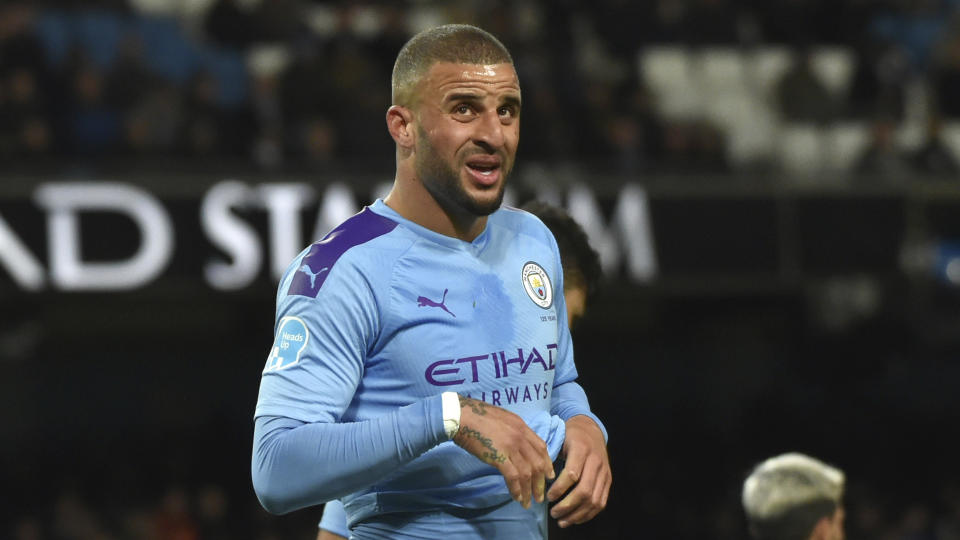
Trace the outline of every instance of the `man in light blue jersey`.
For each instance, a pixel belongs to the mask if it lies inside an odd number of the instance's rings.
[[[555,502],[549,513],[562,527],[589,520],[606,505],[611,479],[603,425],[590,411],[583,389],[577,383],[563,293],[563,278],[557,246],[548,229],[529,213],[500,208],[507,176],[513,165],[519,137],[520,87],[509,53],[493,36],[473,26],[447,25],[418,33],[400,51],[393,72],[393,102],[385,120],[396,145],[397,171],[391,194],[361,211],[302,252],[289,267],[278,288],[275,339],[264,368],[256,411],[252,471],[254,488],[264,508],[279,514],[340,498],[352,538],[545,538],[548,499]],[[566,463],[556,476],[552,462],[560,457]]]
[[[561,208],[533,199],[520,208],[534,214],[549,228],[557,243],[562,265],[564,284],[563,290],[566,303],[566,316],[570,329],[584,315],[588,302],[596,293],[602,273],[598,253],[592,248],[584,231],[574,219]],[[350,536],[344,509],[339,499],[325,503],[316,540],[346,540]]]

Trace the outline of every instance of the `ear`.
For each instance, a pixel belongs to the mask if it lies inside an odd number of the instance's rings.
[[[830,530],[832,526],[831,517],[829,516],[825,516],[818,520],[810,536],[810,540],[825,540],[830,538]]]
[[[412,111],[404,106],[394,105],[387,110],[386,119],[388,130],[399,147],[404,148],[409,148],[413,147],[415,141],[414,128],[414,117]]]

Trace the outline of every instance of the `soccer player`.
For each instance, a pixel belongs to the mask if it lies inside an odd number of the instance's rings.
[[[397,175],[391,192],[339,226],[296,257],[278,288],[275,339],[262,374],[255,419],[252,477],[256,494],[267,511],[282,513],[340,498],[353,538],[480,538],[540,539],[546,537],[547,501],[554,501],[549,513],[562,527],[590,520],[606,505],[611,479],[604,425],[590,411],[584,390],[577,384],[563,291],[563,278],[557,244],[547,228],[529,213],[500,208],[507,177],[513,165],[519,139],[521,88],[508,50],[488,32],[467,25],[445,25],[416,34],[399,52],[392,75],[393,104],[385,117],[396,146]],[[554,474],[553,460],[564,462],[559,474]]]
[[[590,245],[586,234],[577,222],[561,208],[533,199],[520,208],[537,216],[550,230],[557,242],[562,266],[568,325],[571,329],[577,320],[583,316],[589,301],[597,291],[602,272],[598,254]],[[338,499],[325,503],[316,540],[346,540],[349,536],[344,508]]]
[[[844,510],[842,500],[844,490],[845,476],[843,472],[816,459],[799,453],[786,453],[766,460],[755,467],[743,484],[742,502],[748,520],[751,536],[757,540],[844,540]]]

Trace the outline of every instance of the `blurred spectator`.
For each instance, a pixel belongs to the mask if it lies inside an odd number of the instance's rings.
[[[42,540],[44,537],[40,521],[33,517],[23,517],[15,524],[13,534],[13,540]]]
[[[601,29],[601,37],[612,54],[622,59],[631,59],[642,43],[652,41],[669,41],[665,36],[660,35],[658,15],[658,6],[668,2],[657,1],[637,2],[629,0],[601,0],[596,3],[597,9],[593,10],[594,24],[596,28]],[[681,2],[671,2],[676,5]]]
[[[23,67],[33,70],[42,69],[45,64],[45,59],[42,44],[34,33],[34,26],[37,14],[37,7],[28,2],[11,2],[0,6],[0,72],[4,72],[17,67]]]
[[[384,5],[378,7],[378,18],[379,28],[377,32],[367,38],[369,42],[367,47],[373,60],[379,63],[381,67],[377,69],[375,73],[392,73],[393,60],[398,52],[410,37],[406,24],[406,13],[402,8],[392,5]]]
[[[41,44],[32,31],[36,18],[36,8],[25,3],[14,3],[0,7],[0,155],[44,154],[52,147],[52,127],[49,120],[47,97],[44,92],[48,76]]]
[[[68,72],[72,74],[73,101],[71,105],[68,128],[68,147],[75,153],[81,155],[103,155],[112,153],[117,147],[120,140],[121,124],[120,114],[116,107],[107,101],[105,91],[106,80],[103,73],[82,57],[75,57],[75,61],[70,66]]]
[[[960,95],[960,31],[955,30],[947,38],[942,45],[936,59],[931,78],[933,92],[936,97],[936,106],[944,117],[952,119],[960,119],[960,100],[955,98]]]
[[[231,519],[229,501],[226,493],[221,486],[209,484],[202,487],[197,496],[197,525],[199,537],[204,540],[228,540],[242,536],[241,529],[235,526],[236,518]]]
[[[183,108],[180,94],[174,86],[169,83],[162,83],[144,95],[126,112],[124,123],[126,148],[136,154],[165,154],[174,150],[179,141],[179,136],[183,119]]]
[[[915,503],[908,506],[901,519],[898,534],[897,536],[898,540],[939,540],[934,536],[932,517],[930,508],[922,503]]]
[[[956,158],[941,138],[942,120],[938,115],[931,114],[928,118],[925,140],[913,155],[913,160],[916,170],[922,174],[934,176],[944,176],[953,175],[960,171]]]
[[[150,73],[143,55],[143,42],[141,36],[131,30],[121,41],[116,60],[108,74],[108,85],[107,92],[109,101],[117,106],[122,110],[127,110],[132,107],[159,81]]]
[[[189,510],[189,500],[185,491],[179,487],[170,487],[161,500],[161,504],[154,517],[154,525],[157,538],[168,540],[199,540],[199,530]]]
[[[54,538],[60,538],[82,540],[98,540],[106,537],[106,533],[96,512],[85,503],[83,498],[74,493],[66,492],[60,494],[55,504],[53,518],[51,523]]]
[[[657,170],[662,173],[688,175],[692,174],[705,175],[719,175],[730,171],[726,155],[725,141],[722,132],[709,122],[701,121],[690,122],[668,122],[664,128],[663,154]]]
[[[757,12],[762,30],[761,35],[766,42],[799,46],[806,46],[819,41],[821,31],[829,26],[828,22],[836,15],[832,5],[828,7],[819,2],[812,2],[808,0],[771,0],[765,1],[751,2]]]
[[[284,122],[281,102],[279,73],[288,61],[285,49],[272,48],[261,50],[255,55],[250,68],[252,80],[251,107],[256,134],[253,151],[257,164],[266,169],[275,169],[281,165],[284,157]]]
[[[829,91],[812,68],[812,52],[804,46],[794,51],[792,65],[783,75],[776,85],[777,104],[782,118],[788,122],[817,124],[821,126],[835,119],[836,104]]]
[[[298,0],[270,0],[258,2],[253,15],[256,22],[256,30],[252,38],[252,42],[280,42],[291,39],[301,31],[303,18],[303,3]]]
[[[734,45],[740,42],[739,28],[740,18],[740,3],[729,0],[694,0],[688,3],[689,7],[685,22],[687,29],[687,42],[696,45]]]
[[[221,107],[217,99],[218,89],[218,81],[210,71],[200,71],[188,86],[189,90],[185,106],[182,142],[187,156],[202,158],[233,156],[244,156],[248,154],[254,132],[254,122],[248,108],[244,106],[229,108]]]
[[[857,59],[847,103],[847,114],[857,118],[872,118],[878,115],[886,115],[898,121],[903,118],[905,103],[905,86],[910,76],[907,56],[903,49],[893,43],[872,39],[856,45]]]
[[[39,155],[49,150],[52,144],[52,132],[48,117],[46,101],[41,93],[41,88],[35,72],[25,67],[15,67],[0,78],[0,116],[3,120],[0,135],[0,154]]]
[[[960,488],[955,484],[951,483],[944,487],[941,494],[941,502],[944,512],[936,519],[935,530],[937,540],[960,540]]]
[[[742,504],[748,523],[751,537],[760,540],[843,540],[845,511],[843,496],[846,485],[845,473],[817,459],[800,453],[792,452],[772,457],[756,465],[744,482],[742,490]]]
[[[384,163],[383,158],[376,158],[371,161],[371,156],[389,156],[392,162],[393,151],[389,150],[392,141],[383,130],[371,130],[368,126],[382,126],[385,112],[391,103],[389,73],[382,72],[362,41],[345,31],[341,31],[332,44],[331,55],[332,60],[327,78],[332,88],[333,98],[330,117],[336,124],[341,158]],[[384,147],[385,152],[375,152],[377,145]]]
[[[204,32],[215,42],[224,46],[242,49],[253,43],[260,38],[258,23],[255,11],[255,5],[239,0],[216,0],[207,13],[203,23]]]
[[[690,119],[669,129],[662,126],[644,89],[630,89],[639,48],[652,42],[720,46],[787,43],[806,51],[833,41],[852,46],[858,54],[847,102],[838,104],[815,74],[805,54],[784,74],[777,88],[777,103],[785,121],[824,124],[843,112],[865,120],[882,114],[899,122],[905,115],[905,85],[922,65],[934,63],[930,84],[945,119],[960,118],[960,106],[948,97],[960,94],[960,39],[951,32],[935,62],[929,58],[932,45],[946,30],[944,3],[930,0],[895,2],[779,0],[770,1],[692,0],[565,2],[480,3],[468,2],[411,10],[409,4],[332,3],[302,4],[297,1],[210,0],[204,7],[190,10],[198,32],[162,31],[129,14],[125,2],[105,0],[94,5],[118,15],[119,32],[102,38],[120,46],[108,71],[80,61],[87,50],[103,51],[95,35],[83,34],[84,8],[52,11],[26,2],[0,6],[0,154],[59,156],[162,155],[182,151],[184,157],[234,157],[267,167],[291,166],[300,159],[309,167],[354,161],[380,168],[366,159],[376,144],[391,147],[389,138],[376,127],[390,102],[386,78],[396,52],[409,36],[411,26],[433,16],[482,21],[512,45],[524,88],[524,126],[540,135],[526,142],[520,151],[532,159],[571,157],[596,160],[620,171],[731,171],[725,157],[726,131]],[[226,78],[216,55],[248,53],[267,41],[294,50],[292,62],[264,76],[248,65],[250,92],[228,107],[220,99],[234,86],[218,87]],[[46,56],[72,58],[58,80],[46,67]],[[150,64],[180,55],[179,69]],[[916,159],[932,164],[931,157],[943,155],[934,147]]]
[[[298,129],[293,132],[293,139],[290,148],[291,152],[305,164],[315,170],[320,170],[331,173],[333,168],[337,166],[337,132],[335,126],[324,117],[317,116],[309,118],[298,124]]]
[[[932,50],[946,28],[949,17],[949,3],[941,0],[910,0],[906,1],[882,3],[883,9],[867,23],[872,34],[887,42],[893,44],[906,53],[909,69],[914,74],[922,74],[927,71]]]
[[[661,121],[652,107],[652,96],[646,87],[632,78],[617,89],[614,95],[614,101],[622,104],[622,110],[606,114],[605,137],[615,165],[615,172],[632,175],[653,170],[662,145],[662,130]]]
[[[576,121],[580,116],[573,113],[574,107],[565,105],[557,88],[553,83],[553,73],[552,56],[543,47],[535,46],[528,50],[525,57],[515,59],[518,63],[519,75],[524,85],[523,91],[525,97],[523,105],[522,118],[523,129],[539,135],[525,139],[519,150],[526,159],[545,160],[571,155],[574,150],[583,148],[581,142],[575,142],[573,133],[577,131]],[[562,110],[571,110],[570,114],[564,115],[557,114]]]
[[[876,119],[871,128],[871,138],[865,150],[856,163],[853,171],[860,175],[867,175],[881,179],[889,179],[906,180],[912,172],[912,167],[908,158],[897,145],[894,137],[896,125],[892,118],[881,116]]]
[[[647,20],[646,26],[647,32],[642,32],[643,26],[638,28],[639,32],[631,32],[627,20],[617,17],[617,11],[606,11],[611,18],[617,19],[617,24],[621,27],[623,32],[635,35],[635,39],[643,40],[649,43],[680,43],[687,39],[688,35],[687,28],[687,18],[689,10],[687,3],[681,0],[657,0],[649,3],[650,7],[649,15],[641,15],[639,23]],[[631,4],[649,4],[646,2],[631,2]]]

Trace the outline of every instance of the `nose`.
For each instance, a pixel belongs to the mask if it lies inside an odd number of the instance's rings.
[[[493,152],[498,150],[504,146],[505,140],[504,130],[505,126],[501,123],[499,115],[495,109],[482,114],[477,123],[473,138],[474,142],[488,151]]]

